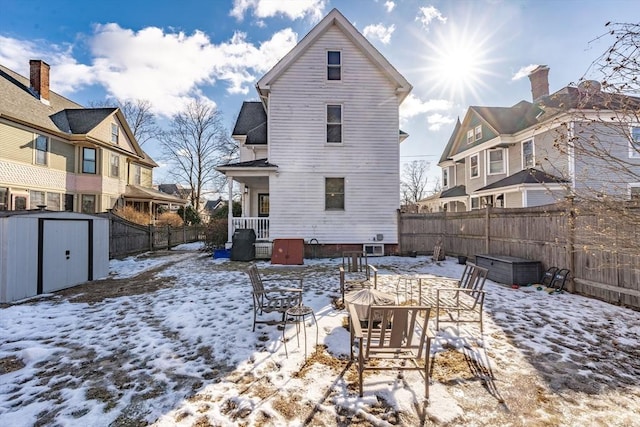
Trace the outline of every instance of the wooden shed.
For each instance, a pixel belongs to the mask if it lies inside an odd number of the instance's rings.
[[[109,219],[78,213],[31,210],[29,211],[10,211],[0,212],[0,302],[10,302],[33,296],[66,288],[89,281],[106,277],[109,270]]]

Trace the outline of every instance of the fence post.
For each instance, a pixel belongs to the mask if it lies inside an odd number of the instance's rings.
[[[486,254],[490,254],[490,221],[490,214],[491,206],[487,204],[485,214],[485,252]]]
[[[153,251],[154,247],[154,231],[152,223],[151,225],[150,223],[148,227],[149,243],[149,251]]]
[[[570,195],[567,199],[567,225],[566,223],[567,231],[566,260],[568,268],[573,276],[575,276],[575,253],[574,249],[575,241],[575,230],[576,214],[574,204],[574,198]],[[575,293],[575,283],[570,275],[567,288],[570,293]]]
[[[167,250],[170,250],[171,248],[171,227],[168,223],[167,225]]]

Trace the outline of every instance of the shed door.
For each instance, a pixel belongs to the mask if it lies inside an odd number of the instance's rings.
[[[73,220],[44,220],[43,224],[42,245],[42,292],[46,293],[66,288],[89,280],[89,221]]]

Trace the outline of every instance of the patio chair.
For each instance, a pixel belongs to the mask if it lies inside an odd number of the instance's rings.
[[[567,281],[569,277],[570,271],[569,269],[558,269],[553,276],[553,278],[548,286],[548,287],[556,290],[553,292],[558,293],[562,292]]]
[[[553,266],[549,268],[543,273],[543,274],[540,280],[540,285],[546,287],[550,286],[551,283],[554,279],[555,273],[559,270],[558,267],[553,267]]]
[[[349,304],[349,311],[351,342],[351,360],[357,360],[357,365],[359,388],[359,396],[363,397],[363,371],[368,370],[415,370],[422,371],[425,384],[425,398],[429,399],[430,357],[430,350],[431,342],[434,336],[428,329],[428,323],[430,307],[424,306],[378,306],[374,305],[370,307],[367,325],[363,330],[356,308]],[[354,355],[354,348],[357,344],[357,354]]]
[[[368,264],[367,254],[362,251],[345,251],[342,256],[342,264],[339,268],[340,280],[340,289],[343,306],[345,301],[345,295],[346,291],[355,288],[360,288],[373,286],[374,289],[377,289],[377,268]]]
[[[254,263],[247,271],[251,281],[253,289],[253,332],[257,323],[272,324],[279,324],[284,325],[285,321],[285,314],[288,309],[302,304],[302,300],[303,284],[302,279],[276,278],[263,279],[260,274],[257,267]],[[269,281],[278,282],[279,284],[283,282],[294,282],[299,283],[299,288],[287,287],[273,287],[265,288],[264,283]],[[258,315],[274,312],[280,313],[282,316],[279,321],[269,320],[257,320]]]
[[[459,323],[468,323],[475,322],[480,324],[480,330],[483,334],[483,308],[485,293],[483,289],[488,273],[488,269],[471,264],[467,264],[458,288],[440,288],[436,289],[435,301],[430,301],[432,306],[435,306],[436,310],[435,322],[436,330],[440,330],[440,324],[445,323],[456,323],[459,328]]]

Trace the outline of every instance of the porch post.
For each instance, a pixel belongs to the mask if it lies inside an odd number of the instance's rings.
[[[229,176],[228,181],[228,239],[226,245],[227,249],[231,248],[232,244],[233,224],[232,225],[233,217],[233,202],[232,198],[233,182],[233,178]]]

